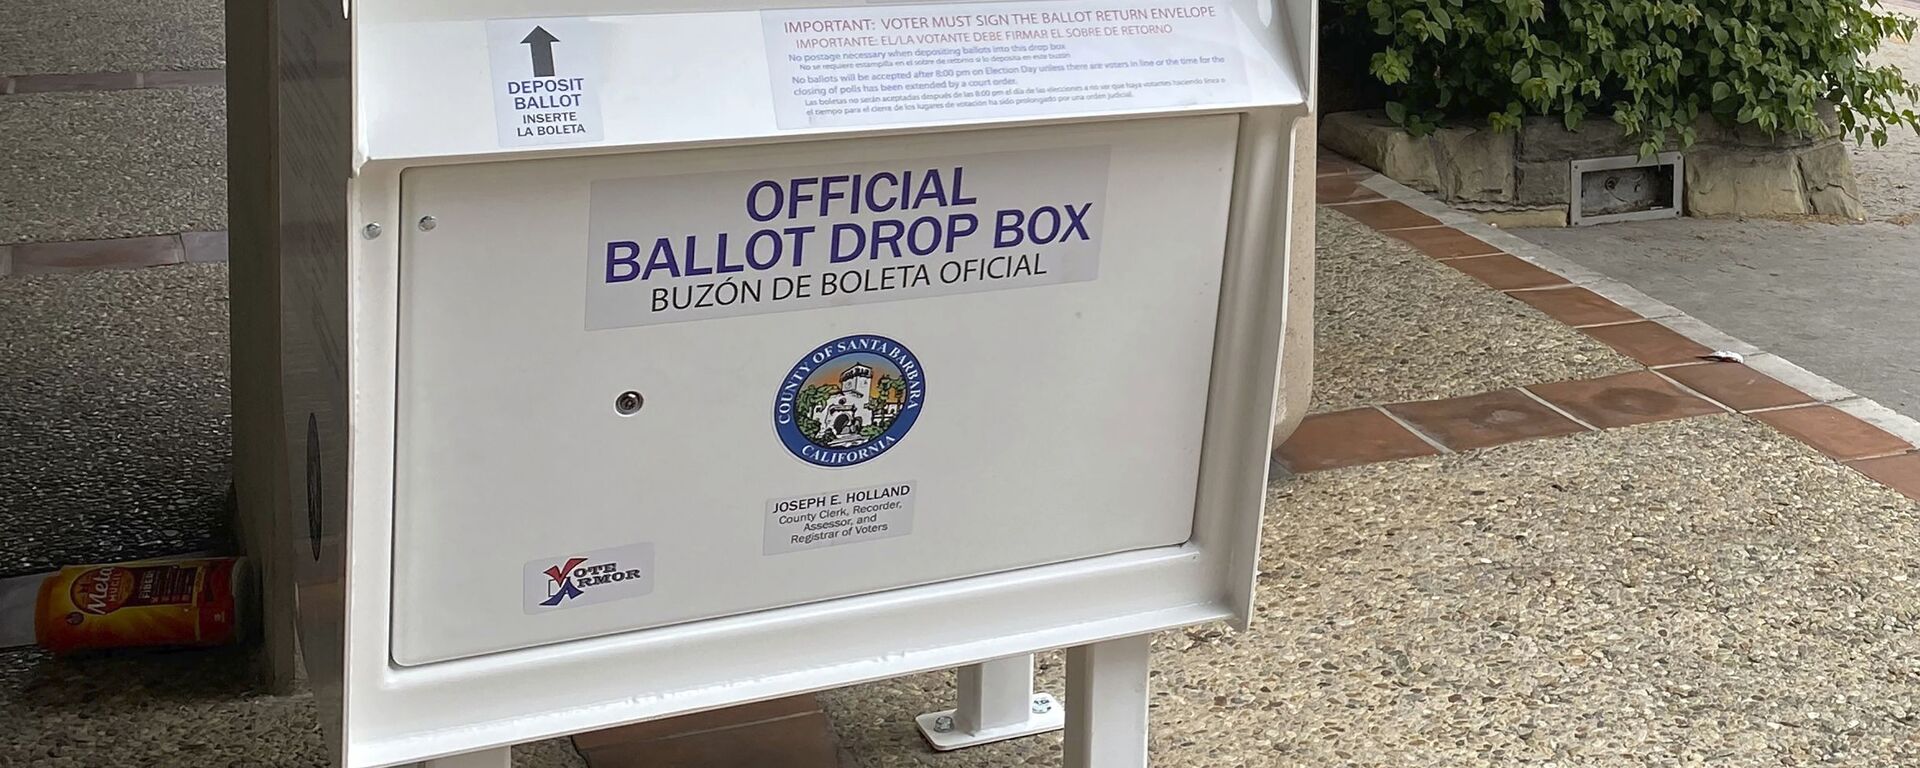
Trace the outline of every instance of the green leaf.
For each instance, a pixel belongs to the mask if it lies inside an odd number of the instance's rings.
[[[1400,102],[1394,101],[1390,101],[1385,104],[1385,110],[1390,120],[1399,125],[1406,125],[1407,121],[1407,111],[1405,105]]]
[[[1724,123],[1804,135],[1823,131],[1817,112],[1833,104],[1845,134],[1860,142],[1891,141],[1893,129],[1920,131],[1920,87],[1897,68],[1875,64],[1875,53],[1889,38],[1914,35],[1920,21],[1885,12],[1876,0],[1594,0],[1550,3],[1540,0],[1326,0],[1324,39],[1329,60],[1350,57],[1390,90],[1389,113],[1410,131],[1426,132],[1448,117],[1510,129],[1529,113],[1548,115],[1569,126],[1591,116],[1614,121],[1642,148],[1692,143],[1692,126],[1705,115]]]

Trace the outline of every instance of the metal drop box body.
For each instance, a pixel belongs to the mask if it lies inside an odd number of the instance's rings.
[[[1211,621],[1248,621],[1271,447],[1304,415],[1310,364],[1314,16],[1311,3],[1226,0],[1171,6],[1053,0],[827,7],[802,2],[353,2],[279,2],[273,18],[274,192],[256,215],[265,268],[235,267],[236,321],[270,323],[255,347],[236,337],[236,370],[270,371],[274,387],[236,385],[238,430],[276,434],[273,458],[240,468],[249,539],[267,561],[269,645],[298,639],[339,765],[395,765],[684,713]]]

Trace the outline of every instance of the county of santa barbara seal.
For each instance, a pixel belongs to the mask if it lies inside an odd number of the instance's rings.
[[[926,398],[926,376],[920,362],[908,348],[893,339],[873,334],[856,334],[829,341],[809,351],[792,367],[779,386],[774,405],[774,428],[784,446],[799,459],[821,467],[849,467],[869,461],[896,447],[915,425]]]

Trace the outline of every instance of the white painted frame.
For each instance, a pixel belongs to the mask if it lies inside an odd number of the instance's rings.
[[[398,237],[357,238],[351,263],[354,298],[351,319],[352,482],[347,540],[345,683],[345,764],[354,768],[391,765],[1058,648],[1077,646],[1216,620],[1250,621],[1252,583],[1274,426],[1282,339],[1289,300],[1268,300],[1288,296],[1289,259],[1265,255],[1284,251],[1298,199],[1311,205],[1311,190],[1280,177],[1303,109],[1277,108],[1245,113],[1202,458],[1193,539],[1181,546],[1127,553],[750,614],[408,668],[390,664],[391,549],[399,290]],[[369,163],[355,181],[355,233],[370,223],[399,227],[399,171],[415,163]]]
[[[1052,125],[1195,114],[1238,114],[1240,134],[1192,539],[1185,544],[409,668],[391,664],[390,628],[400,237],[368,235],[412,224],[400,221],[400,173],[407,168],[495,159],[475,156],[383,157],[369,153],[358,122],[347,221],[347,253],[339,260],[304,267],[345,272],[348,434],[345,532],[330,525],[328,551],[339,551],[339,562],[304,566],[299,595],[308,671],[340,765],[370,768],[477,753],[492,756],[512,744],[1058,648],[1086,646],[1209,621],[1249,622],[1270,450],[1303,417],[1310,375],[1314,128],[1312,114],[1317,15],[1309,0],[1233,0],[1243,19],[1266,26],[1259,41],[1290,66],[1307,91],[1301,102],[854,130],[815,131],[626,146],[513,152],[515,158],[585,156],[1029,125]],[[304,535],[274,556],[308,546]]]
[[[1681,152],[1671,151],[1657,154],[1650,159],[1643,159],[1637,156],[1620,156],[1574,160],[1570,162],[1570,187],[1569,226],[1582,226],[1618,222],[1678,218],[1683,214],[1685,173],[1684,157]],[[1583,176],[1589,172],[1669,165],[1673,167],[1672,207],[1589,216],[1583,213]]]

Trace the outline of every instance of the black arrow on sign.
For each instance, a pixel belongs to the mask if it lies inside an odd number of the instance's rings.
[[[555,75],[552,44],[560,41],[541,26],[537,26],[520,42],[530,46],[534,77],[551,77]]]

